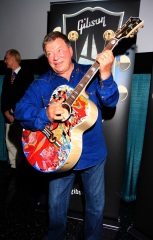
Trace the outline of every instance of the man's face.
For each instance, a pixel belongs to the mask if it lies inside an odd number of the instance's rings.
[[[9,52],[8,54],[7,52],[4,59],[5,65],[6,63],[7,68],[11,68],[11,70],[15,59],[14,56],[10,56]]]
[[[57,39],[47,44],[45,48],[47,58],[49,63],[53,70],[59,74],[59,75],[63,75],[67,73],[72,70],[72,64],[71,60],[73,53],[72,47],[67,45],[63,40],[64,39],[57,38]]]

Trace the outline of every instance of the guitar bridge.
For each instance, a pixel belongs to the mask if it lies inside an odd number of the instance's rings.
[[[51,143],[55,142],[56,140],[56,138],[53,133],[49,128],[50,127],[45,127],[43,131],[42,131]]]

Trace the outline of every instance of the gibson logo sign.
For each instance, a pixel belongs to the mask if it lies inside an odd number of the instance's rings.
[[[91,21],[89,21],[89,18],[85,18],[78,21],[77,28],[78,31],[80,31],[80,36],[83,32],[83,29],[89,28],[94,26],[97,25],[102,24],[104,28],[105,26],[106,28],[105,17],[102,17]]]

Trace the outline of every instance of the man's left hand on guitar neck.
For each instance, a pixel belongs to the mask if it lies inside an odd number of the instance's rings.
[[[96,60],[99,62],[100,66],[99,70],[100,74],[100,76],[101,80],[105,80],[111,75],[113,62],[114,62],[114,56],[112,50],[106,50],[102,51],[99,55],[98,53]]]

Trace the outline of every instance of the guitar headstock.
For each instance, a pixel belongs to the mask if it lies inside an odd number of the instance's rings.
[[[115,32],[115,38],[118,39],[133,37],[134,37],[135,33],[137,33],[139,28],[143,28],[144,20],[139,19],[141,18],[135,17],[130,17],[126,23],[120,28]]]

